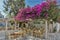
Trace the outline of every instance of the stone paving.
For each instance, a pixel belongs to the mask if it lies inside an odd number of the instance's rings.
[[[60,33],[49,33],[48,35],[48,39],[46,40],[60,40]],[[28,36],[27,34],[27,36],[20,38],[22,37],[20,37],[15,40],[40,40],[42,39],[38,38],[32,36]],[[6,38],[5,31],[0,31],[0,40],[6,40]],[[43,39],[41,40],[45,40],[47,39]]]

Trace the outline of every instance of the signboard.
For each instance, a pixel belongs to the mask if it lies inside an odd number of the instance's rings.
[[[27,7],[27,5],[32,7],[38,4],[42,3],[43,0],[25,0],[26,5]]]

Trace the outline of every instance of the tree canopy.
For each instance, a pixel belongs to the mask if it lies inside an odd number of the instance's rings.
[[[3,1],[4,5],[3,8],[4,6],[4,10],[3,10],[7,15],[8,13],[8,17],[9,15],[12,16],[10,15],[14,16],[12,15],[16,16],[16,14],[17,14],[19,9],[22,8],[26,7],[25,6],[25,0],[5,0]]]

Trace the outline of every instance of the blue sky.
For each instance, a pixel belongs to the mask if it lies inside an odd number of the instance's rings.
[[[5,15],[3,12],[3,0],[0,0],[0,10],[3,15]]]
[[[32,7],[36,5],[36,4],[40,4],[43,0],[25,0],[26,6],[28,5]],[[3,9],[3,1],[5,0],[0,0],[0,10],[3,15],[5,15],[3,11],[4,7]],[[60,0],[57,0],[58,4],[60,4]]]
[[[28,5],[32,7],[36,5],[36,4],[40,4],[43,0],[25,0],[26,6]]]

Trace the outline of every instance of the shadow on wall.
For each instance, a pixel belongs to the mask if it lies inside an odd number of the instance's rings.
[[[6,24],[4,22],[0,22],[0,27],[4,27]]]

